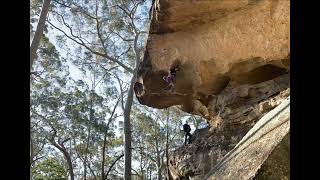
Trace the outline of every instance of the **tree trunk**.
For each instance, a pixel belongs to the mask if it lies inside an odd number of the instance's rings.
[[[106,175],[105,172],[105,168],[104,170],[105,164],[105,154],[107,143],[107,139],[109,127],[113,119],[113,116],[116,110],[118,104],[121,98],[120,96],[117,101],[109,118],[106,128],[104,136],[103,146],[102,150],[102,154],[101,171],[101,180],[102,180],[106,179],[108,174],[109,172],[108,170],[108,172]],[[123,155],[119,158],[120,159]],[[113,166],[109,167],[112,168],[112,167]],[[110,170],[109,168],[110,172],[112,170]]]
[[[70,177],[71,180],[74,180],[74,174],[72,162],[71,157],[67,150],[66,149],[63,145],[64,144],[60,144],[60,145],[55,142],[53,139],[52,141],[50,141],[53,146],[54,146],[62,152],[66,160],[68,165],[68,169]]]
[[[132,154],[131,143],[132,139],[131,135],[131,131],[130,116],[133,99],[133,88],[136,78],[139,64],[141,60],[140,56],[140,52],[137,45],[138,39],[140,33],[136,33],[135,35],[134,46],[134,50],[136,58],[135,67],[128,92],[128,96],[126,102],[124,112],[124,146],[125,150],[124,152],[125,162],[124,179],[127,180],[131,180],[131,160]]]
[[[34,154],[34,149],[33,151],[34,146],[33,148],[33,142],[32,137],[30,132],[30,178],[32,178],[32,170],[31,170],[33,162]]]
[[[169,110],[168,108],[166,123],[166,129],[167,127],[166,134],[166,157],[167,171],[167,175],[168,179],[170,179],[169,168],[169,130],[168,126],[169,114]]]
[[[133,87],[136,76],[137,75],[134,75],[131,80],[131,82],[130,87],[128,91],[128,95],[125,106],[124,113],[124,148],[125,148],[124,152],[125,162],[124,179],[127,180],[131,180],[131,158],[132,154],[131,143],[132,139],[131,135],[131,131],[130,116],[133,99]]]
[[[68,152],[64,149],[63,153],[67,161],[68,165],[69,168],[68,168],[70,176],[70,179],[73,180],[74,180],[74,176],[73,167],[72,163],[71,158]]]
[[[101,180],[104,180],[105,178],[105,174],[104,170],[106,169],[104,169],[105,163],[105,152],[106,146],[107,132],[105,132],[104,141],[102,151],[102,156],[101,171]]]
[[[51,0],[44,0],[40,16],[37,26],[36,31],[33,38],[30,49],[30,71],[31,73],[33,63],[37,56],[36,52],[38,48],[41,38],[42,37],[45,24],[45,23],[49,9]]]
[[[149,179],[152,180],[152,176],[151,175],[152,171],[150,169],[149,174]]]
[[[150,167],[149,166],[146,170],[146,179],[149,180],[150,179],[149,176],[148,177]]]
[[[94,97],[89,97],[91,98],[90,103],[89,122],[88,133],[86,145],[84,161],[84,174],[83,179],[86,180],[87,174],[87,158],[88,160],[87,156],[89,147],[91,132],[91,123],[93,123],[94,117],[93,104],[93,100],[92,98]],[[91,95],[94,93],[94,90],[92,90]],[[94,88],[94,83],[93,86]]]
[[[33,163],[34,155],[34,150],[32,137],[30,134],[30,169]]]
[[[144,180],[144,175],[143,168],[142,164],[143,166],[142,162],[143,164],[143,151],[142,144],[141,142],[140,155],[140,166],[141,176],[141,180]],[[144,140],[140,141],[143,142],[143,141]]]
[[[89,145],[91,130],[91,125],[90,123],[88,130],[88,134],[87,139],[85,152],[84,163],[84,174],[83,179],[86,180],[87,174],[87,156]]]
[[[156,161],[157,165],[157,179],[159,180],[163,179],[161,177],[161,160],[159,146],[158,138],[157,137],[155,142],[156,148],[156,159],[157,163]]]

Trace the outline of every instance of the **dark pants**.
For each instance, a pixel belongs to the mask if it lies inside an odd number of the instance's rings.
[[[187,132],[185,135],[185,144],[184,142],[185,146],[187,142],[187,136],[189,136],[188,140],[188,144],[191,144],[191,140],[192,134],[191,136],[190,132]]]

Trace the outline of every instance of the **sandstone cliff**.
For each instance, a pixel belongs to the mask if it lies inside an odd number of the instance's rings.
[[[287,98],[290,94],[290,0],[214,0],[208,1],[196,0],[156,0],[152,9],[152,21],[143,60],[140,65],[137,78],[137,83],[142,84],[144,88],[135,92],[140,103],[155,108],[164,108],[177,105],[182,110],[189,113],[200,115],[207,120],[211,128],[205,129],[195,132],[195,140],[194,144],[178,149],[170,155],[170,170],[172,179],[190,178],[195,179],[202,179],[219,163],[228,152],[232,150],[254,125],[257,121]],[[166,84],[163,78],[172,67],[178,67],[173,91],[165,90]],[[269,139],[271,144],[277,145],[286,133],[280,138]],[[261,154],[259,164],[255,167],[261,167],[267,156]],[[238,179],[232,176],[237,176],[231,173],[229,179]],[[274,146],[265,151],[270,154]],[[255,173],[259,169],[255,168],[254,172],[249,173]]]

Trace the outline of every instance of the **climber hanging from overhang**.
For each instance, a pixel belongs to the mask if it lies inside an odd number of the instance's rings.
[[[168,75],[163,77],[163,80],[166,81],[167,85],[165,88],[165,90],[170,90],[172,93],[174,86],[174,82],[176,78],[176,74],[179,69],[179,67],[177,66],[175,66],[169,70]]]

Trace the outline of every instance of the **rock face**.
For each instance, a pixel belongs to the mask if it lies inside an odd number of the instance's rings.
[[[290,166],[288,166],[290,163],[290,133],[288,133],[273,151],[258,171],[256,177],[255,175],[254,180],[263,180],[274,179],[289,180],[290,178]]]
[[[184,111],[191,113],[205,115],[198,112],[198,102],[193,101],[200,101],[201,105],[208,106],[214,95],[218,95],[228,84],[235,86],[243,84],[252,84],[266,81],[287,72],[290,62],[289,4],[288,0],[271,1],[267,0],[247,1],[230,0],[208,1],[160,1],[155,2],[155,8],[143,61],[138,72],[138,81],[144,85],[144,94],[139,98],[142,104],[157,108],[164,108],[175,105],[181,105]],[[166,82],[161,78],[166,75],[171,68],[176,66],[180,69],[177,73],[173,92],[165,91]],[[215,115],[210,113],[208,120]],[[187,13],[191,8],[196,10]]]
[[[195,179],[202,179],[209,171],[215,165],[242,139],[261,117],[277,106],[290,95],[290,0],[214,0],[210,1],[178,0],[155,0],[152,10],[152,20],[143,60],[140,64],[135,87],[136,96],[141,104],[160,109],[175,106],[186,112],[204,117],[209,123],[211,128],[196,131],[194,144],[179,149],[171,154],[170,163],[171,179],[180,179],[184,177]],[[167,83],[162,78],[173,68],[178,68],[174,82],[173,90],[166,90]]]
[[[223,159],[226,154],[233,149],[256,123],[261,118],[268,112],[276,107],[286,99],[289,95],[289,75],[287,74],[271,80],[250,86],[243,85],[230,91],[227,87],[217,98],[217,105],[225,108],[219,110],[219,118],[222,122],[219,128],[213,127],[204,129],[196,130],[193,136],[193,143],[187,146],[182,147],[172,152],[169,160],[169,164],[171,171],[172,179],[183,179],[183,177],[194,179],[203,179],[208,172],[219,162]],[[241,92],[244,89],[248,89],[249,94],[255,94],[255,96],[244,98],[240,97],[237,92]],[[268,143],[277,145],[279,139],[275,139],[269,138]],[[233,179],[235,178],[229,177],[228,179]],[[216,178],[220,180],[225,178]]]
[[[241,179],[249,179],[253,178],[263,162],[267,159],[269,155],[274,149],[282,140],[286,134],[288,134],[290,127],[290,97],[287,97],[281,104],[261,118],[255,125],[230,152],[224,156],[222,160],[217,163],[209,172],[204,179],[220,180]]]

